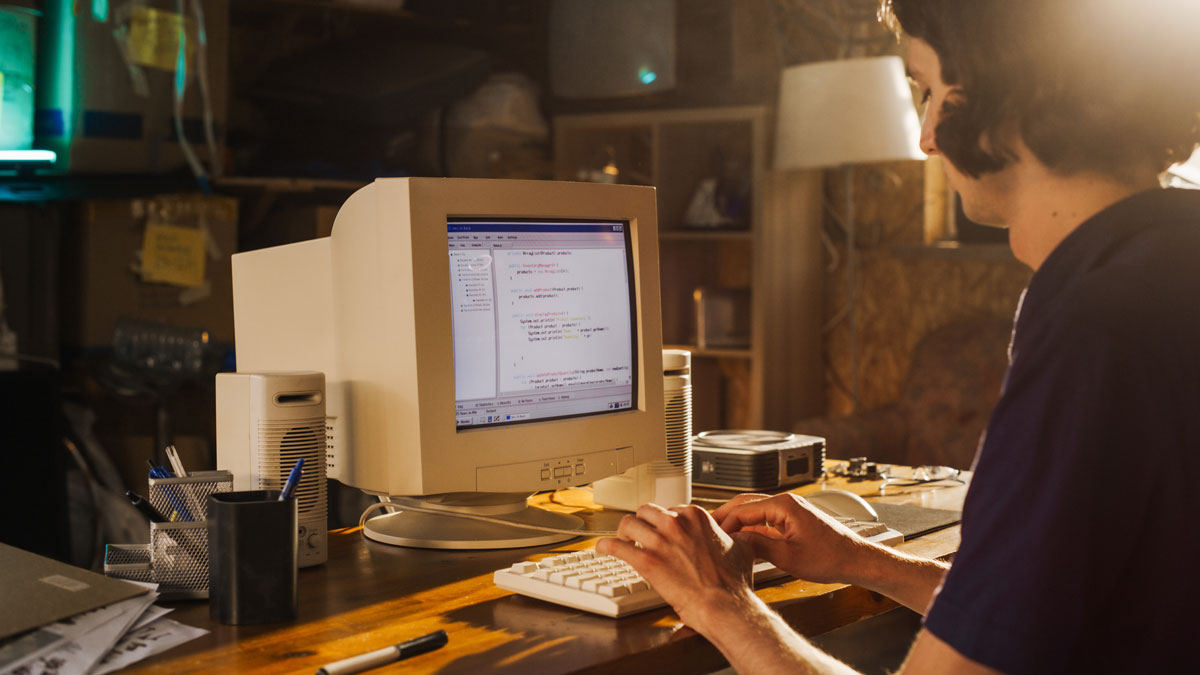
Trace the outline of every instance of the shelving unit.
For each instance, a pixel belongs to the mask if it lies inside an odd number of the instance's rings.
[[[776,175],[768,169],[771,110],[765,106],[640,111],[561,116],[555,118],[555,173],[561,181],[603,176],[624,183],[657,187],[664,345],[693,352],[694,429],[759,428],[790,429],[796,419],[823,411],[820,348],[821,261],[819,248],[820,178],[819,173]],[[749,186],[745,209],[734,212],[735,224],[725,228],[688,227],[685,217],[702,181],[720,176]],[[698,347],[696,289],[725,298],[726,309],[743,319],[722,334],[747,336],[742,345],[729,341]]]

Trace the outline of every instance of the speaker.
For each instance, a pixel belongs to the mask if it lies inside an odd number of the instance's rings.
[[[298,510],[298,565],[303,568],[327,561],[327,514],[325,376],[319,372],[273,372],[269,373],[221,373],[216,376],[216,423],[218,468],[230,471],[234,479],[234,490],[280,490],[298,459],[304,458],[303,474],[295,492]]]
[[[665,349],[663,355],[665,418],[667,449],[667,459],[633,467],[619,475],[595,481],[593,485],[593,500],[597,505],[631,511],[635,511],[640,505],[650,502],[666,507],[689,504],[691,500],[692,474],[692,397],[690,367],[690,352],[685,350]]]

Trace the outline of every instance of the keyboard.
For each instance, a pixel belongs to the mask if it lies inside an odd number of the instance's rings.
[[[598,555],[593,548],[549,557],[537,562],[524,561],[494,572],[493,582],[501,588],[523,595],[581,610],[616,618],[665,606],[665,602],[631,566],[615,557]],[[878,522],[849,521],[844,523],[869,541],[886,545],[893,545],[903,540],[902,535]],[[761,583],[789,575],[768,562],[759,560],[753,567],[753,581]]]

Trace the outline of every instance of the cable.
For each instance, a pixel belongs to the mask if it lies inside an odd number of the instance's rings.
[[[219,178],[222,174],[223,168],[215,139],[214,124],[208,75],[207,60],[207,45],[206,23],[201,0],[193,0],[191,4],[197,25],[198,46],[196,54],[197,60],[197,72],[202,102],[204,130],[210,156],[210,168],[212,175]]]
[[[187,81],[186,34],[186,22],[182,21],[185,14],[184,0],[176,0],[176,10],[180,17],[178,36],[179,47],[177,56],[174,83],[173,110],[173,120],[179,146],[185,157],[189,166],[205,194],[211,194],[211,188],[206,171],[194,153],[185,135],[182,122],[183,112],[183,105]]]
[[[726,503],[731,500],[719,500],[719,498],[713,497],[692,497],[691,499],[692,503],[699,502],[709,504],[722,504]]]
[[[366,522],[368,513],[379,508],[395,508],[401,511],[411,511],[436,515],[441,515],[478,521],[535,531],[578,536],[617,536],[617,531],[601,530],[575,530],[549,527],[513,522],[500,518],[475,514],[464,513],[398,503],[381,501],[368,507],[360,517],[359,526],[364,526]]]

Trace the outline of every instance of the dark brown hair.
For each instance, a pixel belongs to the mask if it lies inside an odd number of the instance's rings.
[[[1041,163],[1061,174],[1091,171],[1124,179],[1150,168],[1159,171],[1188,157],[1200,141],[1200,1],[1183,0],[882,0],[880,18],[893,30],[927,42],[939,56],[944,83],[961,88],[962,95],[945,101],[935,133],[940,152],[958,169],[973,177],[999,170],[1014,159],[1010,141],[1019,137]]]

